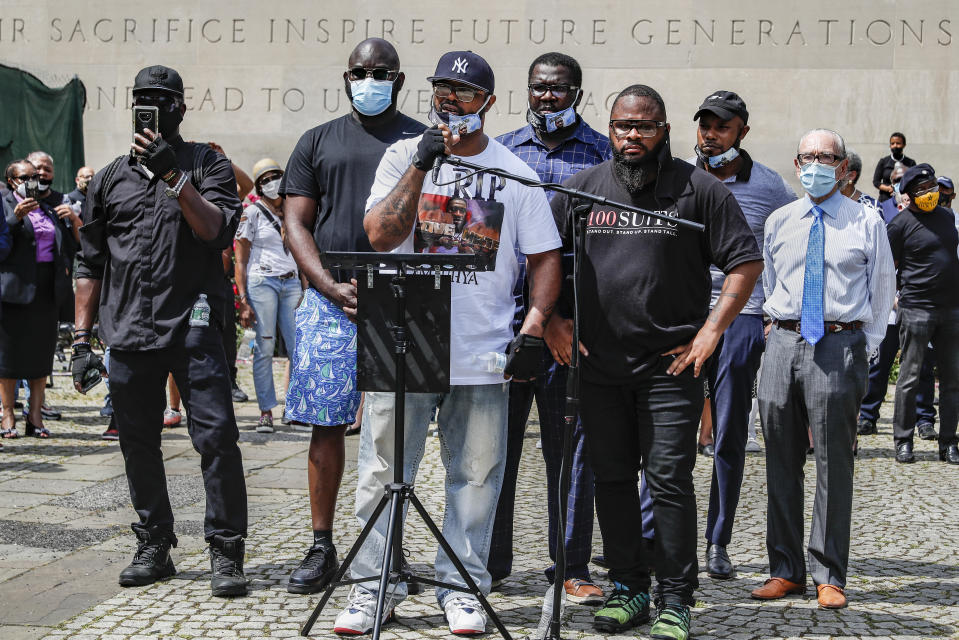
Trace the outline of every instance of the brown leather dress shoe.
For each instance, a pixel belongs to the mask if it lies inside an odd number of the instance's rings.
[[[778,577],[774,577],[766,580],[763,586],[752,591],[751,598],[762,600],[770,600],[779,599],[791,594],[804,594],[806,589],[805,584],[795,583]]]
[[[847,606],[847,601],[842,588],[831,584],[821,584],[817,586],[819,609],[840,609]]]
[[[569,579],[564,582],[567,599],[572,602],[588,605],[599,605],[603,603],[603,590],[588,580],[578,579]]]

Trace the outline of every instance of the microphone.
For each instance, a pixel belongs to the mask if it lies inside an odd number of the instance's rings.
[[[444,160],[444,154],[440,154],[435,158],[432,171],[432,180],[435,185],[438,182],[441,165],[443,164]]]

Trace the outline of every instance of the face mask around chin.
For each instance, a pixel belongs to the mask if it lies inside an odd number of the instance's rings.
[[[432,124],[447,124],[451,132],[460,136],[464,136],[480,130],[483,126],[482,118],[479,114],[483,112],[489,102],[490,96],[487,97],[483,104],[476,113],[460,115],[438,111],[432,106],[429,116],[429,119]]]
[[[551,133],[571,126],[576,123],[577,115],[575,109],[575,103],[579,96],[579,89],[576,95],[571,106],[558,112],[541,114],[536,112],[530,107],[528,107],[527,116],[528,123],[540,132]]]
[[[42,180],[38,182],[38,187],[41,193],[49,190],[52,186],[52,182],[48,181],[42,181]]]
[[[694,148],[695,153],[704,164],[708,164],[711,168],[719,168],[727,165],[736,159],[740,154],[737,148],[733,147],[722,153],[716,156],[709,156],[702,152],[697,144]]]
[[[836,175],[836,168],[827,165],[823,165],[817,162],[812,162],[800,168],[800,181],[804,190],[811,196],[815,198],[819,198],[825,196],[835,187],[837,182]]]

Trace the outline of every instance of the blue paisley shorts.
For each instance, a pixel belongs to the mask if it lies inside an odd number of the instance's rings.
[[[302,302],[295,313],[296,343],[291,358],[290,385],[286,398],[286,417],[293,421],[326,426],[349,424],[354,422],[360,398],[356,383],[357,345],[356,327],[340,309],[313,288],[306,288]]]

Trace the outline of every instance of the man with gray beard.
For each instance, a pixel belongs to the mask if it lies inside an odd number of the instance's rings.
[[[690,611],[697,585],[696,510],[692,473],[696,458],[697,425],[704,405],[700,374],[722,335],[746,302],[762,270],[761,254],[736,199],[718,179],[671,155],[664,102],[655,89],[637,84],[623,90],[613,103],[608,130],[614,158],[576,174],[563,184],[671,217],[703,223],[703,234],[651,216],[598,204],[588,213],[579,297],[582,362],[580,400],[588,451],[595,478],[596,509],[614,590],[593,620],[598,631],[620,633],[650,619],[650,564],[655,567],[657,582],[657,614],[649,634],[655,639],[684,640],[689,637]],[[657,534],[654,558],[645,557],[641,536],[642,518],[637,481],[640,469],[644,469],[652,497]],[[557,360],[568,359],[572,338],[569,304],[561,304],[547,327],[546,341]],[[566,251],[571,247],[573,200],[560,193],[550,202]],[[710,263],[727,273],[720,296],[710,313]]]

